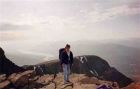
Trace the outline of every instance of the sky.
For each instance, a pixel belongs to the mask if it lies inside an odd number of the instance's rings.
[[[67,41],[90,40],[95,40],[116,39],[139,38],[140,38],[140,1],[138,0],[0,0],[0,41],[1,46],[2,46],[8,45],[9,49],[13,46],[19,46],[19,44],[21,48],[25,48],[26,44],[28,44],[28,47],[32,47],[34,45],[48,41],[48,42],[63,41]]]

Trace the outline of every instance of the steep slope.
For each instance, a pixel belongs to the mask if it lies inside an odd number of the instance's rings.
[[[25,70],[23,68],[18,66],[8,59],[6,57],[3,49],[1,47],[0,49],[0,74],[6,74],[8,76],[13,73],[22,72]]]

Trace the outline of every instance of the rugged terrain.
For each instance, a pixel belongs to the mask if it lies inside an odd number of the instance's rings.
[[[114,86],[112,82],[108,81],[100,80],[95,77],[89,77],[83,74],[74,74],[74,73],[70,75],[70,79],[72,83],[71,84],[63,85],[63,74],[61,73],[57,74],[56,78],[54,80],[54,75],[50,75],[48,74],[40,76],[35,76],[31,78],[28,76],[27,75],[32,73],[32,71],[27,71],[20,74],[15,75],[17,74],[15,74],[11,75],[11,81],[5,80],[3,78],[3,82],[1,81],[0,85],[0,89],[96,89],[96,88],[101,86],[104,85],[111,87],[113,88],[111,89],[120,89],[117,83]],[[140,83],[132,83],[126,87],[122,88],[121,89],[140,89]],[[2,81],[2,76],[1,79]],[[29,78],[29,82],[28,80]]]
[[[74,58],[74,63],[72,67],[71,75],[70,76],[70,80],[72,83],[65,85],[63,85],[63,76],[61,68],[58,60],[44,62],[36,65],[28,65],[21,67],[18,66],[11,61],[6,57],[4,52],[1,47],[0,51],[1,55],[0,56],[0,64],[1,62],[0,69],[0,89],[96,89],[96,88],[104,85],[110,87],[112,87],[112,89],[140,89],[140,83],[138,82],[136,82],[126,76],[120,72],[115,68],[110,66],[107,61],[97,56],[93,55],[86,55],[78,56]]]

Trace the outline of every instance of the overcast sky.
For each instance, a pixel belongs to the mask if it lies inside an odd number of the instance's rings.
[[[22,41],[22,45],[24,46],[24,44],[29,42],[31,43],[38,44],[38,42],[51,41],[65,41],[86,40],[94,40],[115,39],[123,39],[136,37],[134,38],[140,38],[140,28],[139,24],[140,18],[140,1],[138,0],[0,0],[0,38],[1,44],[6,43],[12,42],[16,45],[18,41]]]

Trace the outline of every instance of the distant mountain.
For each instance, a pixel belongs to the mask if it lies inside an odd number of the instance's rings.
[[[42,59],[46,56],[41,56],[28,54],[24,54],[19,52],[20,53],[6,53],[7,56],[10,60],[11,58],[11,62],[12,61],[18,65],[20,66],[25,65],[31,65],[35,64],[46,61]]]
[[[131,77],[136,74],[140,74],[140,70],[137,69],[140,68],[139,62],[140,64],[140,51],[139,47],[140,47],[138,39],[130,39],[128,40],[119,40],[113,41],[111,40],[99,42],[100,41],[80,41],[70,42],[70,43],[72,47],[71,51],[72,50],[74,54],[74,56],[83,55],[87,54],[88,55],[97,55],[106,59],[109,63],[115,67],[120,71],[125,74]],[[35,48],[37,49],[32,49],[32,51],[35,51],[43,53],[49,53],[53,55],[57,58],[58,54],[59,47],[60,48],[61,48],[65,46],[66,42],[58,42],[47,44],[47,42],[42,44],[41,44],[36,47]],[[37,48],[38,47],[40,48]]]
[[[139,79],[137,77],[137,75],[140,75],[140,69],[139,71],[140,65],[139,66],[140,60],[140,43],[139,45],[140,41],[139,38],[130,38],[132,39],[116,40],[105,40],[98,42],[100,41],[88,41],[90,40],[81,41],[69,42],[71,45],[74,56],[85,55],[97,55],[101,57],[106,59],[109,63],[111,65],[118,69],[118,70],[126,75],[135,79]],[[31,65],[46,61],[43,59],[46,57],[48,58],[45,60],[52,60],[52,58],[49,58],[47,54],[49,54],[54,56],[54,58],[58,58],[58,49],[64,47],[67,42],[53,42],[51,43],[45,42],[43,43],[38,44],[40,45],[36,45],[28,50],[32,52],[33,53],[31,54],[27,54],[21,53],[20,52],[14,53],[7,53],[7,57],[11,59],[14,62],[19,65],[27,65],[25,64]],[[46,54],[46,56],[40,56],[35,54],[37,53],[39,53]],[[34,55],[31,55],[33,54],[34,53]]]
[[[112,43],[117,44],[124,45],[125,46],[132,47],[140,49],[140,38],[128,38],[130,39],[119,40],[115,40],[113,41],[112,39]]]

